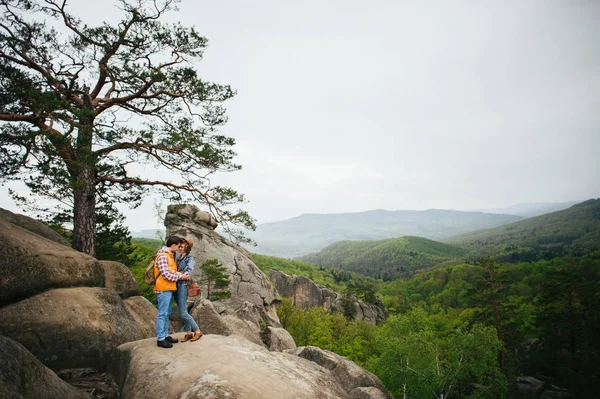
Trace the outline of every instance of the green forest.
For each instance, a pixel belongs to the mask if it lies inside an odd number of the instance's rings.
[[[579,398],[596,398],[600,368],[596,360],[600,355],[600,316],[597,310],[600,305],[600,241],[594,239],[600,230],[600,200],[590,200],[566,210],[525,220],[495,229],[480,231],[456,240],[460,245],[451,249],[446,245],[412,237],[372,242],[356,242],[357,251],[350,242],[339,243],[339,254],[369,265],[368,253],[376,254],[371,260],[372,269],[338,268],[344,263],[321,263],[315,266],[305,262],[254,255],[254,261],[264,271],[275,268],[294,274],[301,274],[344,294],[357,279],[375,282],[376,294],[382,299],[391,317],[376,326],[362,322],[349,322],[342,315],[325,313],[321,308],[298,309],[285,299],[279,310],[280,319],[299,345],[316,345],[348,357],[377,375],[396,397],[420,398],[425,397],[485,398],[520,397],[516,390],[517,376],[531,376],[564,389]],[[386,281],[362,276],[354,270],[366,270],[371,277],[387,267],[380,262],[386,252],[370,252],[371,248],[386,248],[385,244],[413,252],[423,251],[421,257],[441,256],[439,265],[431,264],[407,277],[400,276]],[[335,278],[344,273],[348,273],[344,279]],[[527,253],[524,260],[517,255]]]
[[[590,200],[566,210],[527,219],[509,225],[459,236],[442,243],[417,237],[407,237],[377,241],[345,241],[328,246],[318,264],[253,254],[253,261],[266,275],[272,269],[305,276],[340,293],[356,295],[366,301],[376,295],[384,302],[389,318],[376,326],[370,323],[348,321],[343,314],[331,314],[320,308],[300,309],[285,298],[278,310],[281,323],[293,336],[298,346],[315,345],[347,357],[377,375],[397,398],[525,398],[534,396],[519,395],[516,389],[518,376],[531,376],[567,391],[578,398],[595,398],[600,368],[596,360],[600,355],[600,255],[599,241],[594,240],[600,230],[600,200]],[[141,283],[147,259],[161,245],[159,240],[133,238],[130,269]],[[143,293],[152,301],[155,296],[149,291]]]

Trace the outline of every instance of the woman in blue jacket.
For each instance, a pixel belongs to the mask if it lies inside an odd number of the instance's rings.
[[[182,342],[191,341],[196,341],[203,335],[195,321],[187,311],[187,300],[188,296],[187,291],[187,281],[182,280],[177,282],[176,302],[178,307],[180,316],[182,319],[184,324],[184,328],[187,332]],[[193,246],[193,240],[184,238],[180,245],[181,255],[178,260],[178,271],[187,275],[191,276],[195,266],[195,259],[190,254],[191,249]]]

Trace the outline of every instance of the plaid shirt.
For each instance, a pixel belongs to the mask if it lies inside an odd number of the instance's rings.
[[[180,280],[182,276],[181,273],[175,272],[175,273],[170,270],[168,266],[168,258],[166,255],[166,250],[161,250],[158,255],[156,259],[156,265],[160,273],[165,280],[172,281],[176,281]]]

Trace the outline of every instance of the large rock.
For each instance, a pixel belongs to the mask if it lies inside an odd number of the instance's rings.
[[[133,296],[123,300],[127,310],[133,318],[138,326],[143,338],[156,337],[156,321],[158,310],[152,303],[142,296]]]
[[[112,289],[117,292],[121,298],[127,298],[133,296],[139,296],[141,292],[138,284],[130,270],[123,264],[119,262],[102,260],[100,262],[104,269],[105,273],[105,287]]]
[[[45,224],[35,219],[0,208],[0,219],[3,219],[13,224],[23,228],[35,234],[62,245],[70,248],[70,243],[63,237],[55,231]]]
[[[387,314],[383,303],[377,298],[374,304],[368,304],[360,300],[353,297],[347,297],[337,293],[329,288],[318,285],[308,278],[300,275],[289,275],[286,273],[272,268],[269,272],[269,276],[274,282],[276,289],[281,295],[292,299],[295,305],[306,308],[311,307],[320,307],[333,313],[339,313],[346,314],[345,305],[346,300],[351,300],[352,312],[351,319],[355,321],[363,320],[375,324],[387,318]]]
[[[54,370],[69,368],[89,367],[102,371],[110,360],[112,351],[122,343],[142,339],[144,335],[120,298],[112,289],[81,287],[77,288],[54,289],[16,303],[0,308],[0,333],[21,343],[47,366]]]
[[[374,388],[383,393],[390,399],[394,398],[385,388],[377,376],[365,370],[346,358],[335,353],[312,346],[300,347],[287,351],[287,353],[293,354],[311,361],[331,371],[334,377],[347,393],[352,393],[355,389],[363,387]]]
[[[194,305],[190,311],[190,314],[198,324],[201,331],[206,334],[231,335],[231,331],[225,322],[216,310],[212,302],[206,299],[199,299]]]
[[[240,337],[235,336],[205,335],[197,342],[176,344],[170,349],[157,348],[154,340],[146,340],[129,343],[119,346],[113,367],[113,375],[121,376],[118,382],[121,392],[121,397],[130,399],[143,398],[233,398],[256,399],[270,398],[285,399],[307,398],[324,399],[346,399],[351,397],[329,370],[303,358],[282,352],[271,352]],[[184,333],[177,333],[175,337],[182,338]]]
[[[197,265],[193,275],[195,281],[200,281],[202,276],[199,264],[208,259],[217,259],[226,267],[230,277],[229,289],[232,294],[232,298],[253,303],[260,308],[269,321],[270,325],[280,327],[279,320],[276,313],[276,307],[281,299],[275,288],[264,274],[252,261],[250,253],[245,249],[222,236],[213,230],[214,220],[207,212],[201,211],[193,205],[173,205],[168,207],[165,223],[167,234],[190,238],[195,242],[191,254],[196,259]],[[202,293],[206,296],[207,288],[202,287]]]
[[[283,351],[296,348],[296,345],[294,340],[290,333],[286,330],[282,328],[267,327],[265,331],[261,334],[263,341],[268,348],[272,351]]]
[[[67,383],[59,378],[56,374],[47,368],[23,346],[12,339],[0,336],[0,398],[34,398],[38,399],[77,398],[85,398],[85,396]]]
[[[0,216],[0,269],[2,273],[0,280],[0,306],[10,304],[52,288],[83,286],[93,286],[102,287],[105,283],[104,269],[98,261],[92,257],[40,236],[5,219]]]

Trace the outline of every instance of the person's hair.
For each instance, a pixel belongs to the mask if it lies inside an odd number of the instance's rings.
[[[175,244],[179,244],[183,241],[182,240],[180,237],[176,236],[169,236],[166,241],[165,245],[167,246],[165,247],[169,247]]]
[[[189,254],[191,252],[191,248],[188,242],[184,239],[183,238],[181,242],[184,246],[183,251],[185,254]]]

